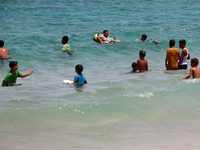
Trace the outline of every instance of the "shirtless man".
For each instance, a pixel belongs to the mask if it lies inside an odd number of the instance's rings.
[[[190,72],[188,76],[181,78],[183,79],[187,79],[191,77],[192,76],[194,78],[200,78],[200,68],[197,67],[197,66],[199,62],[197,58],[192,58],[191,61],[191,65],[192,69],[191,67]]]
[[[97,37],[101,44],[108,43],[116,43],[116,41],[112,38],[108,37],[109,34],[108,30],[104,30],[103,33],[103,35]]]
[[[145,55],[146,57],[146,52],[144,51],[140,51],[139,54],[140,59],[137,60],[138,68],[138,69],[140,73],[143,72],[148,71],[148,64],[147,60],[144,59]]]
[[[0,40],[0,57],[1,61],[9,59],[10,59],[12,58],[8,56],[9,50],[2,47],[4,46],[4,41],[2,40]]]

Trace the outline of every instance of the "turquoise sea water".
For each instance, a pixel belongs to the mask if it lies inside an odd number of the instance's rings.
[[[169,39],[175,39],[177,49],[179,40],[184,38],[187,42],[187,47],[190,52],[191,58],[196,57],[200,59],[199,45],[200,35],[199,1],[195,0],[137,0],[133,1],[127,0],[102,1],[96,0],[83,1],[79,0],[41,0],[10,0],[6,1],[0,0],[0,39],[5,41],[5,48],[9,49],[12,60],[18,61],[19,71],[23,74],[28,73],[31,68],[35,72],[30,76],[22,79],[18,78],[17,83],[22,84],[22,86],[0,88],[0,149],[41,150],[45,149],[52,150],[88,150],[100,149],[155,150],[200,150],[200,101],[199,97],[200,85],[200,80],[180,80],[189,73],[190,66],[185,71],[165,71],[164,62]],[[84,74],[88,82],[82,89],[77,89],[72,85],[62,84],[62,80],[67,79],[73,80],[75,74],[74,67],[80,63],[84,66]],[[139,50],[145,50],[147,53],[146,58],[149,64],[149,71],[141,74],[127,74],[131,69],[131,63],[139,58]],[[110,36],[120,40],[120,43],[101,45],[93,41],[94,34],[101,33],[105,29],[109,30]],[[65,53],[58,51],[62,46],[61,37],[68,34],[70,48],[76,52],[72,58]],[[3,63],[0,67],[0,81],[2,81],[9,71],[8,63]],[[161,41],[157,46],[151,42],[140,42],[140,36],[145,33],[149,38]]]

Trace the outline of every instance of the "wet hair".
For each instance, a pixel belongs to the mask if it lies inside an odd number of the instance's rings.
[[[12,67],[13,67],[18,64],[17,61],[11,61],[9,64],[10,69]]]
[[[2,40],[0,40],[0,47],[3,47],[4,45],[4,41]]]
[[[78,64],[78,66],[77,64],[75,68],[78,74],[81,74],[83,70],[83,66],[80,64]]]
[[[191,61],[191,63],[193,63],[197,66],[199,62],[197,58],[192,58]]]
[[[186,44],[186,41],[183,39],[179,41],[179,44]]]
[[[139,52],[140,57],[143,58],[146,56],[146,52],[142,50]]]
[[[64,41],[67,43],[68,41],[68,36],[63,36]]]
[[[132,64],[132,68],[137,67],[137,62],[133,62]]]
[[[148,35],[144,34],[142,36],[146,41],[147,36]]]
[[[169,41],[169,45],[171,46],[175,46],[175,39],[174,41],[173,39]]]
[[[104,34],[106,32],[108,32],[108,30],[104,30],[103,33]]]

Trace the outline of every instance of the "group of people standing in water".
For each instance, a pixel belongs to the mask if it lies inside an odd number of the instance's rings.
[[[175,48],[175,39],[174,41],[173,39],[169,41],[169,49],[167,49],[165,64],[166,70],[168,70],[187,69],[187,64],[186,60],[191,58],[188,50],[185,46],[187,42],[183,39],[179,41],[179,47],[183,50],[180,52],[179,48]],[[11,61],[9,65],[11,69],[5,78],[2,83],[2,86],[7,86],[15,84],[16,82],[17,77],[19,77],[23,78],[32,74],[33,73],[32,69],[29,73],[25,74],[21,74],[18,70],[18,66],[17,62]],[[136,73],[138,69],[140,73],[143,72],[148,71],[148,62],[144,58],[146,54],[146,52],[145,51],[141,51],[139,52],[139,56],[140,58],[136,61],[138,62],[133,62],[132,65],[133,71],[132,69],[131,73]],[[187,79],[191,77],[196,78],[200,78],[200,70],[197,66],[199,62],[197,58],[192,58],[191,61],[191,67],[190,72],[188,76],[181,78],[183,79]],[[88,83],[87,82],[84,76],[82,75],[83,67],[80,63],[75,67],[75,71],[77,74],[74,79],[74,83],[84,85],[82,84]],[[104,30],[102,35],[97,36],[97,41],[101,44],[110,43],[114,43],[119,42],[119,41],[109,37],[109,33],[108,30]],[[4,44],[4,40],[0,40],[0,58],[1,62],[11,59],[12,58],[8,55],[9,51],[8,49],[3,48]],[[63,45],[61,51],[66,52],[70,55],[74,54],[73,53],[73,52],[68,44],[68,36],[63,36],[61,41]],[[145,41],[147,39],[147,35],[143,34],[141,37],[141,41]],[[159,44],[159,42],[155,40],[155,44]]]
[[[183,39],[179,41],[179,47],[182,48],[181,54],[178,48],[175,48],[175,41],[173,39],[169,41],[169,47],[171,48],[167,49],[167,50],[166,56],[165,63],[166,70],[172,70],[183,69],[187,69],[187,64],[186,60],[191,58],[188,50],[185,46],[186,45],[186,41]],[[199,62],[197,58],[192,58],[191,61],[191,67],[190,72],[188,76],[181,78],[183,79],[187,79],[193,76],[193,78],[200,78],[200,68],[197,67],[197,66]]]
[[[187,69],[187,64],[186,60],[189,59],[190,59],[190,55],[188,49],[184,46],[186,45],[186,41],[184,39],[179,41],[179,47],[182,48],[181,54],[179,50],[180,49],[173,47],[175,46],[175,42],[174,40],[170,40],[169,42],[169,46],[170,48],[166,50],[168,51],[167,52],[165,62],[166,69],[168,70],[183,69]]]
[[[183,50],[180,52],[181,51],[177,48],[175,48],[175,39],[174,41],[173,39],[169,41],[169,47],[171,48],[167,49],[166,57],[165,62],[166,71],[167,70],[172,70],[183,69],[187,69],[187,64],[186,60],[190,59],[190,55],[188,49],[184,46],[186,45],[186,41],[183,39],[179,41],[179,47]],[[191,67],[190,72],[188,76],[181,78],[183,79],[187,79],[191,77],[192,76],[194,78],[200,78],[200,68],[197,67],[199,60],[196,58],[192,58],[190,63]],[[146,33],[141,36],[141,41],[145,41],[147,37]],[[136,65],[134,62],[132,65],[133,69],[134,68],[133,70],[137,69]]]

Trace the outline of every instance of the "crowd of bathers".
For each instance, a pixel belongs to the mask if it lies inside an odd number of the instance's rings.
[[[180,52],[179,48],[175,48],[175,39],[174,41],[173,39],[169,41],[169,49],[167,49],[165,64],[166,70],[168,70],[187,69],[187,64],[186,60],[190,59],[190,55],[188,49],[184,46],[186,46],[186,41],[183,39],[179,41],[179,47],[183,50]],[[32,74],[34,70],[30,70],[29,73],[25,74],[21,74],[18,70],[18,63],[15,61],[10,61],[9,66],[11,70],[9,72],[2,82],[2,86],[11,86],[16,84],[17,77],[19,77],[23,78],[28,76]],[[129,73],[136,73],[137,71],[140,73],[147,71],[148,71],[148,63],[146,59],[143,58],[146,56],[146,52],[142,50],[142,51],[139,52],[139,57],[140,57],[137,61],[132,63],[132,66],[133,70]],[[196,78],[200,78],[200,70],[197,66],[199,62],[197,58],[192,58],[190,63],[191,67],[190,71],[188,76],[181,78],[183,79],[187,79],[191,77]],[[87,81],[82,73],[83,69],[83,65],[79,64],[75,66],[75,71],[78,75],[75,75],[73,83],[81,86],[87,83]],[[100,44],[115,43],[120,41],[115,39],[109,37],[109,33],[108,30],[104,30],[102,35],[98,34],[94,40],[100,43]],[[4,44],[4,40],[0,40],[0,56],[1,62],[11,59],[12,58],[8,55],[9,51],[8,49],[3,48]],[[63,36],[61,41],[63,45],[63,46],[60,51],[67,52],[69,56],[74,54],[70,47],[68,43],[68,36]],[[143,34],[141,37],[141,41],[145,41],[147,39],[147,35]],[[158,42],[155,43],[158,44]]]

